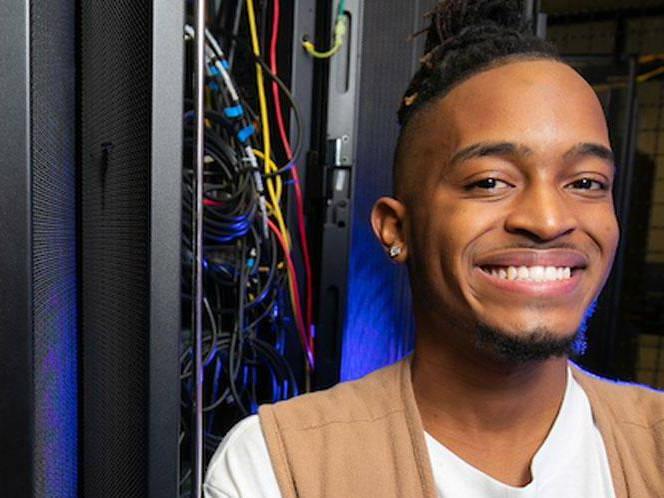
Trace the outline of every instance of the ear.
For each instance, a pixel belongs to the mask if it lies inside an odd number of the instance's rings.
[[[408,250],[404,227],[406,214],[406,206],[400,201],[390,197],[381,197],[374,205],[371,214],[371,225],[376,236],[385,250],[389,253],[390,248],[397,247],[401,249],[400,254],[391,260],[400,263],[404,263],[407,259]]]

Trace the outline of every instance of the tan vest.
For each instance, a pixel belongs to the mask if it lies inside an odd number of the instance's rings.
[[[404,360],[356,381],[340,384],[329,390],[306,395],[274,405],[262,406],[259,411],[260,420],[279,487],[284,498],[320,498],[324,497],[361,498],[437,498],[423,427],[412,390],[409,360]],[[664,498],[664,394],[638,386],[614,383],[597,378],[573,366],[573,375],[588,396],[596,423],[604,439],[617,498]]]

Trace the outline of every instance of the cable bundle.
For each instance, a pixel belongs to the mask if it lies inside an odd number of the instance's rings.
[[[205,447],[211,454],[229,428],[242,417],[255,412],[261,403],[278,401],[297,395],[302,385],[308,391],[309,375],[314,367],[312,312],[312,286],[308,246],[304,221],[304,203],[295,161],[300,147],[301,119],[292,95],[279,76],[276,52],[280,21],[280,1],[273,0],[269,66],[262,58],[254,0],[234,3],[223,2],[217,17],[226,9],[234,12],[229,58],[225,55],[221,42],[206,30],[206,83],[204,201],[203,215],[205,312],[203,349],[204,375]],[[190,273],[192,265],[191,223],[193,191],[194,112],[186,108],[184,116],[185,129],[184,148],[183,237],[184,275]],[[185,324],[181,359],[182,399],[182,430],[180,438],[184,465],[182,475],[183,490],[192,470],[187,469],[188,424],[193,396],[192,332],[190,324]],[[239,35],[243,3],[246,7],[247,30],[250,36],[251,60],[240,64],[235,56],[236,42],[244,42]],[[293,112],[299,132],[293,148],[288,139],[281,101],[284,96]],[[295,237],[290,231],[283,213],[289,185],[293,188],[297,227]],[[255,71],[254,86],[238,85],[235,73],[243,71],[244,77],[250,68]],[[273,146],[271,123],[275,123],[285,157],[278,158]],[[183,279],[185,318],[191,303],[190,281]],[[185,28],[185,40],[193,40],[197,34],[188,24]],[[270,79],[272,107],[268,102],[265,77]],[[292,361],[299,356],[304,358],[304,366]],[[296,244],[300,250],[296,259],[294,249]],[[263,11],[261,19],[264,23],[268,17]],[[249,101],[256,101],[257,113]]]

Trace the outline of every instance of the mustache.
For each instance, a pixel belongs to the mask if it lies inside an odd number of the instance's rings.
[[[522,241],[493,248],[493,250],[509,250],[513,249],[546,250],[558,249],[573,250],[586,254],[585,250],[577,245],[567,242],[543,242],[541,243],[533,241]]]

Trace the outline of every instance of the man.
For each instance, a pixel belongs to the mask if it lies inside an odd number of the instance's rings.
[[[592,377],[569,362],[567,357],[583,348],[583,319],[607,279],[618,242],[618,229],[611,193],[615,167],[602,108],[590,86],[571,68],[559,60],[551,46],[531,35],[520,15],[520,1],[444,1],[433,13],[423,65],[410,85],[399,114],[402,127],[395,159],[395,196],[378,199],[372,213],[372,226],[379,240],[395,263],[408,264],[416,325],[416,346],[412,357],[357,381],[261,409],[259,416],[245,420],[233,430],[211,461],[206,486],[208,496],[361,497],[584,497],[664,497],[664,395],[641,387],[615,384]]]

